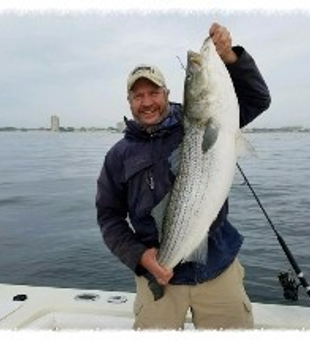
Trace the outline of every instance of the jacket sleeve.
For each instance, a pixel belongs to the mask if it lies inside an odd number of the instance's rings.
[[[254,119],[264,111],[267,110],[271,102],[271,99],[268,88],[262,76],[253,59],[246,50],[239,46],[233,48],[239,59],[235,63],[226,65],[227,68],[231,76],[235,89],[239,103],[240,111],[240,126],[241,128],[253,121]]]
[[[118,257],[123,263],[133,271],[137,271],[137,267],[142,255],[147,247],[138,241],[133,230],[130,226],[126,219],[127,215],[126,191],[120,177],[123,172],[121,166],[121,162],[117,161],[118,155],[110,150],[107,154],[100,174],[97,183],[96,207],[97,211],[97,220],[105,243],[112,253]]]

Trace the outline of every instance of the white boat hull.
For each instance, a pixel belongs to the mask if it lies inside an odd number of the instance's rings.
[[[33,330],[37,329],[48,330],[87,330],[132,329],[134,293],[93,290],[88,290],[46,287],[36,287],[32,286],[0,284],[0,330]],[[255,329],[291,329],[295,330],[310,329],[310,308],[306,307],[253,303]],[[190,314],[188,314],[185,329],[193,329]],[[28,297],[23,301],[13,301],[14,297],[24,298]]]

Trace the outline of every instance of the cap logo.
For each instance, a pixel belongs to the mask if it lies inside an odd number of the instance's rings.
[[[147,71],[151,73],[155,73],[155,71],[152,67],[146,66],[140,66],[136,68],[135,68],[131,74],[132,76],[139,72],[143,71]]]
[[[127,80],[127,90],[130,91],[134,83],[140,78],[145,78],[147,79],[159,87],[165,87],[165,81],[164,77],[156,66],[145,64],[140,64],[135,67],[129,74],[129,76]]]

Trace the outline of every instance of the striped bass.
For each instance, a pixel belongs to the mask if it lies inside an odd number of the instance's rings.
[[[161,244],[158,253],[158,262],[163,266],[172,270],[179,262],[186,261],[207,262],[207,248],[208,232],[212,223],[216,218],[228,195],[233,180],[237,158],[236,141],[239,134],[239,107],[233,84],[226,67],[217,52],[211,38],[207,38],[204,42],[199,53],[188,50],[186,74],[184,86],[184,129],[185,133],[180,152],[180,162],[177,175],[161,221],[156,220],[156,213],[154,209],[154,215],[160,231]]]

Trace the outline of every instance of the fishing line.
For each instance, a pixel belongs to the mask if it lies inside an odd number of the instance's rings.
[[[260,201],[248,179],[238,163],[237,162],[237,166],[244,180],[242,184],[246,184],[249,188],[271,227],[275,234],[288,260],[293,268],[295,273],[298,278],[300,283],[299,285],[295,284],[295,280],[289,278],[288,273],[280,273],[278,276],[280,282],[284,289],[284,298],[292,300],[298,300],[298,295],[297,291],[299,286],[300,285],[304,287],[307,294],[310,298],[310,286],[307,281],[297,262],[291,252],[288,246],[274,225]],[[149,283],[151,289],[156,296],[155,290],[158,290],[158,285],[154,277]],[[182,69],[186,71],[186,68],[182,62],[180,57],[176,56],[180,64]],[[161,296],[162,292],[158,295]]]
[[[182,62],[182,61],[179,56],[176,56],[176,57],[180,63],[182,69],[186,71],[186,68]]]
[[[238,163],[237,162],[237,166],[245,182],[249,188],[262,211],[274,232],[284,252],[285,253],[299,280],[301,285],[305,288],[306,292],[310,298],[310,287],[303,273],[300,268],[283,238],[279,233],[269,217],[266,211],[261,203],[252,186]],[[288,280],[288,284],[291,284],[290,280]],[[297,287],[293,287],[295,288],[298,289],[298,285]],[[297,298],[294,299],[297,300]]]

